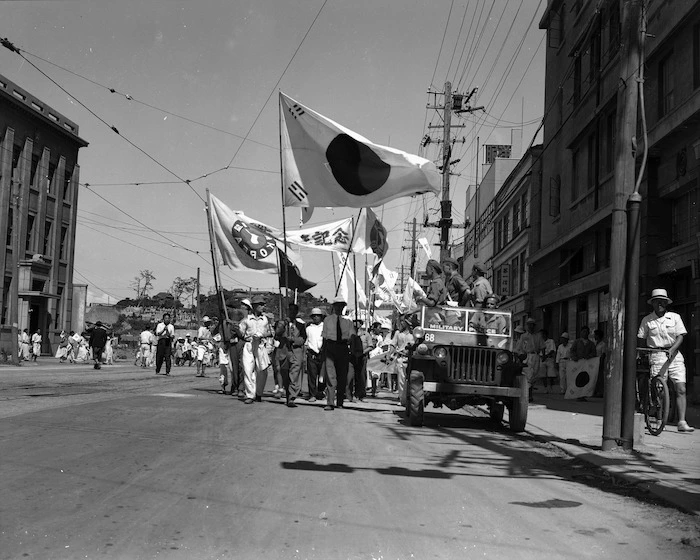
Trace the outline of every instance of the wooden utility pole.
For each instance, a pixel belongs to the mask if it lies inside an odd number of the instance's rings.
[[[611,335],[605,376],[602,450],[607,451],[617,448],[621,437],[621,412],[625,311],[625,277],[627,270],[626,254],[627,240],[626,207],[628,199],[634,190],[635,178],[635,158],[634,139],[637,129],[638,92],[636,79],[638,75],[640,62],[640,17],[642,0],[625,0],[621,7],[621,39],[618,95],[617,100],[616,129],[618,133],[615,149],[615,186],[612,216],[610,288]]]
[[[452,102],[451,84],[448,80],[445,84],[443,115],[443,152],[442,185],[441,214],[440,225],[441,232],[440,239],[440,261],[450,256],[449,245],[449,233],[452,223],[451,203],[449,186],[451,147],[451,141],[450,132],[451,124]]]
[[[417,221],[414,216],[412,224],[412,233],[411,256],[411,267],[410,271],[411,277],[415,279],[416,252],[416,235]]]
[[[199,324],[201,321],[200,297],[200,269],[198,266],[197,271],[196,294],[196,308],[195,306],[197,323]]]

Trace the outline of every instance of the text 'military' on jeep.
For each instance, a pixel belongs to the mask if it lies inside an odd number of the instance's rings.
[[[513,431],[524,431],[527,417],[528,391],[527,380],[522,373],[522,367],[513,354],[512,319],[510,311],[439,306],[421,308],[416,313],[420,325],[414,329],[415,344],[409,358],[405,388],[402,400],[406,407],[407,417],[412,425],[422,425],[424,406],[431,402],[436,408],[446,405],[453,410],[469,405],[488,404],[491,418],[499,422],[503,419],[504,407],[509,409],[509,424]]]

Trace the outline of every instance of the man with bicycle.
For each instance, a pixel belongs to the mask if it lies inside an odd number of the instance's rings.
[[[644,340],[647,346],[658,351],[651,352],[649,360],[650,364],[650,376],[661,375],[665,380],[668,376],[673,380],[677,396],[678,422],[677,427],[678,431],[687,433],[695,431],[693,427],[689,426],[685,419],[686,409],[686,372],[684,359],[679,350],[687,331],[679,314],[666,310],[672,302],[665,289],[658,288],[653,290],[648,303],[653,307],[654,311],[643,318],[636,337]]]

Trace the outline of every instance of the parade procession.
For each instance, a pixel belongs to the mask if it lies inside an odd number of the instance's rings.
[[[0,294],[0,560],[90,558],[204,560],[462,559],[695,559],[700,557],[700,141],[700,4],[694,0],[444,0],[355,0],[242,0],[191,2],[19,2],[0,2],[0,229],[3,288]]]

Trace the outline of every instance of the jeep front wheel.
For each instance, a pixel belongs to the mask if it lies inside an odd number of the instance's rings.
[[[527,378],[523,375],[515,375],[514,387],[519,389],[520,395],[512,398],[508,407],[509,415],[509,421],[510,429],[515,432],[521,432],[525,430],[527,419],[528,410],[529,390]]]
[[[423,426],[424,404],[424,394],[423,390],[424,374],[416,369],[410,372],[408,383],[408,397],[406,401],[406,415],[411,426]]]

